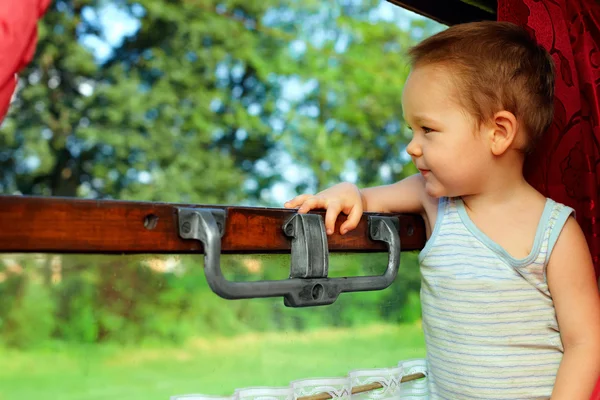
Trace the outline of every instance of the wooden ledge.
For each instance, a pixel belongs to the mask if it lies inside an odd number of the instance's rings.
[[[227,212],[225,231],[222,241],[222,253],[289,253],[292,242],[283,234],[282,225],[295,211],[286,209],[219,206],[103,200],[91,200],[50,197],[0,196],[0,252],[82,253],[101,254],[132,254],[197,253],[202,251],[202,244],[196,241],[181,239],[178,234],[177,207],[224,208]],[[386,252],[385,244],[370,240],[367,231],[367,214],[364,214],[357,229],[343,236],[335,234],[328,238],[330,252]],[[400,218],[399,232],[403,251],[422,249],[425,243],[425,227],[422,219],[416,215],[394,215]],[[345,217],[341,216],[337,222],[336,233]]]

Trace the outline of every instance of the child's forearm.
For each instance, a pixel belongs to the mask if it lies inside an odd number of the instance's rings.
[[[423,210],[422,201],[424,187],[424,183],[421,176],[417,174],[404,179],[394,184],[361,189],[363,210],[369,212],[388,212],[411,213],[419,213]]]
[[[574,346],[565,350],[563,358],[559,368],[551,400],[589,400],[595,385],[600,375],[600,347],[595,343],[594,345],[582,345]]]
[[[360,190],[362,201],[362,207],[365,212],[390,212],[386,209],[384,199],[389,195],[385,192],[389,191],[389,186],[378,186],[374,187],[365,188]]]

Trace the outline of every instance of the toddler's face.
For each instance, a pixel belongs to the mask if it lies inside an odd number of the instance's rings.
[[[425,180],[428,194],[434,197],[456,197],[477,193],[486,180],[486,170],[492,156],[485,135],[481,135],[474,119],[457,101],[457,90],[451,78],[451,71],[441,66],[417,66],[410,74],[405,85],[402,100],[405,120],[413,132],[413,138],[406,149]]]

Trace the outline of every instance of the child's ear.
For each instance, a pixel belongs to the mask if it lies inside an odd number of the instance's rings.
[[[518,123],[514,114],[504,110],[496,113],[493,117],[490,133],[490,147],[493,154],[499,156],[505,153],[515,141],[517,133]]]

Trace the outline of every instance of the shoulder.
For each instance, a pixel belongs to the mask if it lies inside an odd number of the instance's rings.
[[[555,211],[559,214],[563,212],[565,221],[561,228],[560,225],[555,228],[558,228],[556,243],[550,256],[549,263],[551,263],[565,254],[562,253],[583,253],[583,255],[589,255],[589,250],[585,236],[580,226],[577,222],[574,216],[570,215],[568,208],[562,208]]]
[[[575,212],[572,208],[548,198],[547,200],[546,215],[546,228],[548,236],[548,244],[547,255],[551,256],[557,243],[560,238],[562,242],[572,239],[573,235],[578,236],[585,242],[585,237],[575,218]]]
[[[547,267],[547,283],[554,305],[563,343],[566,351],[569,347],[587,342],[595,343],[598,349],[598,337],[600,337],[600,298],[591,255],[585,237],[580,227],[574,218],[570,215],[561,231],[554,250],[551,254]]]
[[[549,287],[560,283],[570,281],[573,275],[583,275],[587,276],[594,273],[592,260],[586,238],[580,226],[572,215],[566,215],[569,211],[568,207],[562,207],[558,212],[563,214],[563,216],[566,220],[562,226],[558,225],[552,235],[556,237],[555,244],[549,242],[549,256],[547,268],[547,275]]]

